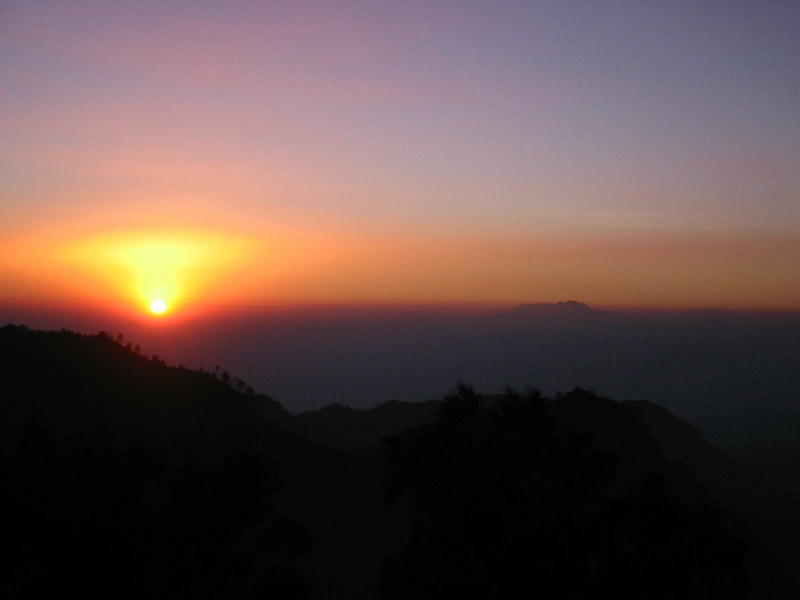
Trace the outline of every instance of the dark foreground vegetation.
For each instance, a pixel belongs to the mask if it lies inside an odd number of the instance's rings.
[[[794,598],[798,589],[787,566],[796,562],[800,528],[797,498],[738,468],[689,426],[654,404],[614,402],[580,389],[550,399],[534,391],[485,397],[462,385],[441,401],[412,404],[393,402],[362,412],[338,405],[295,416],[227,374],[171,367],[107,335],[88,336],[8,326],[0,329],[0,444],[2,537],[1,598],[41,598],[71,593],[86,598],[513,598],[520,594],[542,598]]]

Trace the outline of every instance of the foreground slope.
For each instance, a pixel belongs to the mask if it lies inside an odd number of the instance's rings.
[[[305,585],[293,565],[310,543],[304,526],[277,511],[271,499],[282,487],[274,456],[292,452],[292,439],[258,417],[253,405],[261,400],[240,394],[207,373],[167,367],[159,360],[142,356],[115,343],[107,335],[83,336],[68,332],[37,332],[11,326],[0,329],[0,357],[2,385],[0,463],[4,477],[0,497],[4,533],[0,566],[0,596],[7,598],[36,598],[67,594],[83,597],[154,598],[204,598],[266,596],[305,598]]]

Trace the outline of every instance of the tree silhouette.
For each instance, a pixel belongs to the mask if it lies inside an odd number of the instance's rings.
[[[718,514],[713,507],[691,506],[667,494],[657,472],[643,476],[641,485],[621,490],[615,486],[615,457],[601,450],[591,438],[558,427],[548,412],[548,400],[536,391],[521,395],[511,392],[500,398],[487,398],[462,385],[444,400],[435,423],[385,441],[384,452],[389,500],[410,502],[414,520],[409,545],[386,564],[382,584],[388,598],[511,598],[526,590],[526,594],[544,598],[741,598],[744,592],[743,551],[726,533]]]

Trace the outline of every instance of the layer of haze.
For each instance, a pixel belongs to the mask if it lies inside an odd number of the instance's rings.
[[[394,303],[508,304],[576,298],[601,306],[698,307],[800,309],[800,49],[800,5],[794,2],[559,2],[3,2],[0,15],[0,301],[22,304],[73,303],[136,311],[156,298],[141,291],[153,277],[142,272],[158,248],[169,248],[178,265],[152,267],[175,278],[179,304]],[[107,261],[133,247],[145,263]]]

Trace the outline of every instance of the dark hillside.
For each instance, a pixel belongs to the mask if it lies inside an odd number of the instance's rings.
[[[283,486],[275,456],[298,454],[303,446],[258,417],[253,405],[266,399],[240,394],[208,373],[170,367],[121,346],[106,335],[83,336],[68,332],[39,332],[10,326],[0,329],[0,356],[3,387],[0,505],[4,528],[0,574],[0,598],[38,598],[66,594],[80,597],[157,598],[203,598],[269,596],[288,598],[305,598],[305,587],[293,564],[311,543],[303,525],[277,511],[271,500]]]
[[[419,403],[390,402],[362,412],[338,405],[292,417],[278,402],[258,394],[227,373],[172,367],[104,334],[89,336],[8,326],[0,329],[2,394],[0,459],[4,480],[0,495],[4,532],[0,597],[31,598],[67,593],[91,597],[292,598],[461,597],[504,597],[507,586],[537,580],[554,599],[615,589],[618,598],[658,597],[741,598],[750,579],[753,599],[793,597],[792,581],[776,565],[793,552],[796,511],[791,497],[747,474],[707,443],[697,431],[654,404],[615,402],[578,389],[550,400],[540,394],[483,396],[464,386],[444,400]],[[387,493],[399,502],[386,504]]]
[[[157,357],[147,357],[123,346],[104,333],[88,336],[66,331],[56,332],[31,331],[23,327],[6,326],[0,329],[0,373],[4,388],[4,401],[0,404],[3,442],[13,442],[20,433],[19,426],[34,415],[40,416],[62,433],[84,429],[102,414],[121,441],[132,434],[142,442],[168,448],[171,452],[180,453],[189,448],[200,454],[236,450],[267,450],[285,436],[258,415],[281,406],[267,397],[241,394],[211,373],[168,366]]]
[[[710,493],[718,503],[745,517],[751,540],[751,568],[756,574],[755,579],[764,586],[758,597],[782,597],[786,589],[797,589],[799,583],[795,570],[786,567],[800,563],[800,495],[777,486],[759,474],[744,469],[706,441],[702,434],[661,407],[649,402],[638,401],[624,403],[636,410],[666,458],[686,466]]]
[[[71,588],[124,597],[237,597],[238,593],[257,594],[258,590],[285,598],[303,598],[306,590],[314,597],[375,598],[380,567],[390,549],[406,532],[402,515],[383,506],[378,456],[338,451],[308,442],[293,431],[294,418],[278,403],[265,396],[234,389],[235,379],[229,375],[169,366],[156,357],[144,356],[104,334],[86,336],[67,331],[45,332],[6,325],[0,331],[0,356],[4,389],[0,406],[0,459],[7,475],[0,506],[16,525],[6,542],[7,561],[0,575],[0,597],[28,598]],[[107,520],[93,521],[108,534],[86,528],[97,511],[112,511]],[[140,583],[110,594],[115,581],[140,579]],[[69,569],[75,571],[73,588],[56,582]],[[109,573],[105,580],[88,580],[98,564]],[[58,555],[70,556],[71,560],[59,562]],[[198,546],[200,557],[187,549]],[[32,542],[32,552],[20,550]],[[120,548],[108,553],[109,544]]]

